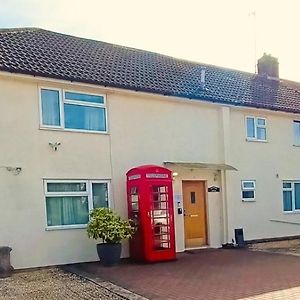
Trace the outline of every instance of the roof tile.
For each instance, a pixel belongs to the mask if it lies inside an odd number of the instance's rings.
[[[69,80],[107,86],[174,96],[232,104],[256,107],[300,113],[300,84],[282,80],[278,81],[268,79],[263,76],[225,68],[182,60],[155,53],[67,35],[36,28],[21,28],[17,29],[0,29],[0,70],[16,73],[28,74],[46,77]],[[201,81],[201,71],[205,67],[205,86]]]

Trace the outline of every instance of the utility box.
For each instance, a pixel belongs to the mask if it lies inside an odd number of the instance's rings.
[[[176,259],[174,223],[172,175],[171,171],[163,167],[152,165],[144,165],[132,169],[127,172],[127,189],[128,215],[135,223],[137,227],[137,231],[130,241],[130,257],[134,260],[148,262],[152,262],[172,260]]]

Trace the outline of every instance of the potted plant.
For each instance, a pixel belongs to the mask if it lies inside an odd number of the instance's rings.
[[[124,220],[118,215],[114,212],[108,208],[94,208],[90,213],[90,220],[87,226],[87,231],[89,238],[92,238],[96,240],[101,239],[102,243],[97,244],[97,249],[98,255],[100,260],[104,266],[112,266],[118,264],[121,254],[121,240],[132,237],[135,229],[131,220]]]

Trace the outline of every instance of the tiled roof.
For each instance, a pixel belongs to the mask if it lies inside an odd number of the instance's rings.
[[[116,45],[108,43],[71,36],[36,28],[21,28],[17,29],[0,29],[0,70],[15,73],[28,74],[38,76],[61,79],[146,92],[224,103],[300,113],[300,84],[293,84],[287,81],[270,80],[263,76],[225,68],[182,60],[151,52]],[[201,82],[201,71],[205,68],[205,86]]]

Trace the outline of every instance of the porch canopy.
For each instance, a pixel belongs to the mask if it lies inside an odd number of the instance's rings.
[[[237,169],[232,166],[225,164],[206,163],[200,162],[196,162],[178,161],[165,161],[163,162],[166,167],[170,167],[175,166],[187,168],[191,169],[195,169],[197,168],[202,169],[221,170],[226,170],[237,171]]]

